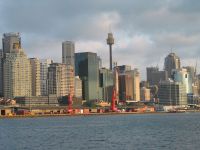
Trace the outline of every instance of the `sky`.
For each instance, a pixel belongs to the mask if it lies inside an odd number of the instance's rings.
[[[16,0],[0,0],[0,34],[11,32],[20,32],[22,40],[22,46],[28,57],[50,58],[57,62],[61,62],[62,46],[63,41],[75,41],[76,52],[95,52],[102,58],[103,66],[109,68],[109,49],[106,43],[107,33],[112,32],[116,41],[113,47],[113,60],[119,65],[130,65],[134,68],[139,68],[142,79],[146,79],[146,67],[157,66],[162,70],[164,63],[164,59],[170,52],[174,52],[180,57],[182,66],[195,65],[196,63],[200,65],[199,59],[200,55],[200,1],[196,0]],[[3,47],[1,42],[0,47]]]

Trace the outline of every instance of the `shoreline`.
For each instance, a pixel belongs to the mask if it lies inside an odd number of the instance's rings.
[[[81,117],[88,116],[97,116],[112,115],[134,115],[149,114],[168,114],[168,112],[121,112],[123,113],[115,112],[110,112],[106,113],[93,113],[77,114],[45,114],[39,115],[41,114],[33,115],[18,115],[4,116],[0,116],[0,119],[7,119],[22,118],[40,118],[55,117],[72,117],[83,116]],[[180,112],[183,113],[188,113],[186,112]],[[180,113],[179,111],[178,113]]]

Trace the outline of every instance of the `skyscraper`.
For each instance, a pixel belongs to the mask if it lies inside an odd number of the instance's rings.
[[[180,82],[175,82],[171,80],[167,80],[169,81],[162,81],[159,86],[158,95],[159,99],[159,103],[163,105],[186,105],[188,104],[187,99],[186,88],[184,84]]]
[[[3,67],[3,71],[4,87],[4,97],[7,98],[12,98],[17,97],[26,96],[30,97],[32,94],[32,89],[31,74],[31,70],[30,61],[25,54],[22,49],[12,49],[15,50],[10,53],[6,53],[5,55]]]
[[[52,63],[48,69],[48,94],[54,94],[59,98],[63,96],[66,96],[67,94],[67,73],[66,75],[67,69],[66,64],[54,63]]]
[[[75,68],[76,76],[79,76],[82,81],[83,84],[82,85],[83,91],[82,89],[83,95],[83,99],[88,100],[86,101],[99,99],[99,63],[98,58],[96,53],[88,52],[84,52],[82,53],[76,53],[75,56]]]
[[[48,77],[47,79],[48,73],[48,68],[53,61],[50,59],[44,59],[40,60],[40,85],[41,83],[40,88],[41,88],[40,92],[41,90],[41,95],[43,96],[47,96],[48,94]]]
[[[40,96],[41,94],[41,86],[40,71],[40,62],[38,58],[30,58],[31,67],[32,73],[32,96]]]
[[[21,38],[19,33],[6,33],[4,35],[3,33],[2,45],[3,47],[3,51],[4,55],[5,53],[9,53],[15,51],[19,49],[21,49]]]
[[[147,81],[148,81],[150,86],[157,85],[159,85],[159,82],[162,81],[166,81],[168,79],[168,75],[167,71],[163,70],[165,71],[159,71],[159,68],[157,67],[148,67],[146,68],[147,76]]]
[[[164,66],[164,70],[166,70],[168,74],[168,77],[171,78],[173,68],[174,69],[180,69],[181,65],[180,58],[174,53],[170,53],[165,59]]]
[[[172,70],[172,74],[174,75],[172,75],[175,82],[178,82],[184,84],[186,88],[186,92],[187,94],[191,94],[192,92],[192,79],[191,74],[187,71],[188,70],[183,68],[181,69],[176,69]]]
[[[114,82],[113,75],[113,74],[111,70],[105,68],[101,68],[99,72],[100,74],[99,78],[101,90],[102,90],[102,98],[103,100],[109,102],[107,101],[111,101],[112,97],[113,85],[114,85],[113,80]]]
[[[133,69],[135,70],[130,70],[125,72],[125,73],[119,75],[119,98],[122,100],[127,100],[140,101],[140,74],[138,70],[139,69]]]
[[[75,60],[74,54],[75,56],[75,46],[74,42],[70,41],[66,41],[62,43],[62,63],[65,64],[70,65],[74,68],[75,68],[74,63],[75,65],[75,61],[74,58]]]

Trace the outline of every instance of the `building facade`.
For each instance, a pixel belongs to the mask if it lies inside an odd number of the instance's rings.
[[[4,54],[6,53],[10,53],[15,51],[19,49],[21,49],[21,38],[19,33],[6,33],[4,34],[3,35],[2,44],[3,48],[3,52]]]
[[[119,99],[121,100],[125,100],[140,101],[140,74],[138,70],[139,69],[133,69],[135,70],[126,71],[125,73],[121,74],[119,74]]]
[[[164,70],[166,70],[168,74],[168,77],[171,78],[173,68],[174,69],[180,69],[181,68],[181,64],[180,59],[175,53],[170,53],[165,59],[164,66]]]
[[[157,67],[148,67],[146,68],[147,76],[147,80],[150,86],[157,85],[159,85],[159,82],[162,81],[166,81],[168,79],[168,75],[167,71],[159,71],[159,68]]]
[[[185,85],[186,89],[186,93],[189,94],[193,93],[192,92],[192,78],[188,71],[186,71],[188,70],[183,68],[181,69],[176,69],[172,70],[172,76],[175,82],[179,82]]]
[[[66,75],[67,69],[66,64],[54,63],[50,64],[50,65],[48,69],[48,95],[55,95],[59,98],[60,98],[67,95],[67,73]]]
[[[141,97],[141,101],[150,101],[151,100],[150,89],[149,89],[145,87],[141,87],[140,92]]]
[[[186,105],[188,104],[187,97],[186,89],[185,85],[179,82],[175,82],[171,80],[167,81],[164,81],[160,83],[159,89],[158,91],[159,103],[163,105]]]
[[[31,67],[32,73],[32,96],[40,96],[41,94],[41,86],[40,71],[40,62],[38,58],[30,58]]]
[[[75,67],[75,46],[74,42],[70,41],[66,41],[62,43],[62,63],[64,64],[71,65],[74,69]]]
[[[50,59],[44,59],[40,60],[40,86],[41,90],[40,88],[41,94],[43,96],[47,96],[48,94],[48,68],[53,61]]]
[[[82,82],[80,78],[78,77],[80,76],[76,76],[75,79],[75,94],[74,94],[76,98],[81,98],[82,100]]]
[[[4,88],[4,97],[7,98],[11,98],[25,96],[32,96],[32,83],[31,78],[32,80],[31,73],[31,68],[30,61],[25,54],[22,49],[13,49],[15,50],[10,53],[6,53],[5,56],[3,66],[3,70]]]
[[[82,81],[82,85],[83,99],[88,100],[86,101],[99,99],[99,64],[98,57],[96,53],[88,52],[84,52],[82,53],[76,53],[75,56],[75,68],[76,76],[79,76]]]
[[[114,82],[112,81],[114,81],[113,76],[113,72],[110,70],[105,68],[101,68],[99,71],[99,81],[102,92],[101,92],[102,94],[100,98],[101,99],[104,101],[109,102],[110,102],[112,98],[112,94]]]

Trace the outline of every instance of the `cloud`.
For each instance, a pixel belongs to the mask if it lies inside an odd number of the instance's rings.
[[[61,42],[68,40],[76,41],[76,51],[88,51],[97,52],[102,58],[104,65],[108,67],[108,47],[106,43],[107,34],[110,30],[114,33],[115,43],[113,46],[113,58],[120,65],[125,64],[129,64],[140,69],[143,79],[145,79],[145,70],[146,66],[154,66],[158,64],[162,70],[164,58],[172,49],[180,57],[183,64],[193,65],[191,60],[195,59],[199,59],[200,20],[200,2],[196,0],[148,0],[128,0],[124,1],[106,0],[97,1],[91,0],[56,0],[21,0],[16,2],[16,0],[2,0],[0,3],[0,33],[11,32],[20,32],[22,37],[23,46],[29,57],[51,58],[61,63]]]

